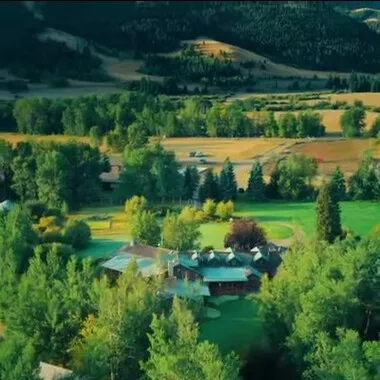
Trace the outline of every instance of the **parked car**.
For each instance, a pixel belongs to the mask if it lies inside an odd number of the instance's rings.
[[[200,158],[199,161],[199,163],[206,164],[208,162],[206,158]]]

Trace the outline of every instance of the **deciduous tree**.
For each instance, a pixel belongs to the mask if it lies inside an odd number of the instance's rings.
[[[224,246],[233,248],[237,250],[244,251],[248,252],[249,251],[256,246],[266,244],[266,235],[264,230],[260,227],[256,221],[248,219],[243,219],[234,221],[231,227],[231,231],[225,236],[224,241]]]

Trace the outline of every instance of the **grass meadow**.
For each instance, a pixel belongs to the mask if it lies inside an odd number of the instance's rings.
[[[279,243],[284,242],[293,237],[299,231],[309,237],[314,234],[316,225],[315,202],[275,202],[256,203],[240,202],[235,202],[235,217],[250,217],[258,220],[260,225],[265,229],[268,239],[273,240]],[[122,205],[111,207],[96,207],[84,209],[77,213],[70,214],[70,218],[84,218],[89,224],[92,231],[93,241],[87,249],[81,252],[81,257],[90,256],[94,258],[108,257],[124,244],[130,240],[130,229],[125,220],[125,216]],[[341,215],[343,227],[352,229],[357,235],[367,236],[376,225],[380,223],[380,202],[362,201],[341,202]],[[216,249],[222,249],[225,235],[230,230],[230,222],[215,222],[202,223],[200,230],[202,236],[200,242],[201,247],[212,245]],[[93,220],[99,217],[103,220]]]

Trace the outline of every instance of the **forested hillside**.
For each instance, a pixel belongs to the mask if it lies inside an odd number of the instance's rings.
[[[37,83],[59,77],[67,77],[75,79],[88,80],[107,80],[100,67],[101,62],[98,58],[91,55],[87,48],[82,51],[75,51],[70,49],[63,43],[52,41],[41,42],[36,36],[45,29],[42,20],[37,20],[31,12],[20,2],[0,2],[0,68],[4,67],[10,70],[16,76],[28,79],[32,82]]]
[[[178,47],[181,40],[204,35],[248,49],[289,64],[315,69],[356,70],[375,72],[380,64],[380,37],[363,23],[332,9],[331,5],[326,2],[217,2],[210,1],[190,2],[72,2],[45,2],[37,4],[43,15],[47,26],[62,30],[118,49],[148,52],[169,51]]]

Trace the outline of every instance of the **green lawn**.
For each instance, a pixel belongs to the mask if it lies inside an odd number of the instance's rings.
[[[201,224],[200,231],[202,234],[201,243],[201,247],[210,245],[217,249],[223,248],[223,243],[225,235],[229,232],[231,223],[229,222],[213,222],[209,223]],[[265,222],[261,223],[262,227],[266,230],[268,238],[271,239],[285,239],[293,236],[293,231],[291,228],[273,223],[274,222]]]
[[[209,222],[211,223],[201,224],[200,231],[202,235],[201,242],[201,247],[212,246],[216,249],[220,249],[224,247],[223,240],[224,242],[224,237],[228,232],[230,228],[230,223],[228,222],[221,223],[215,222]]]
[[[127,243],[127,239],[123,239],[122,237],[116,237],[115,235],[115,239],[108,238],[93,238],[89,246],[85,249],[80,251],[79,256],[83,258],[88,257],[95,259],[102,258],[106,258],[110,256],[119,249]]]
[[[271,222],[276,221],[289,223],[299,227],[309,236],[314,233],[316,220],[315,206],[315,202],[307,202],[303,203],[297,202],[278,202],[256,203],[239,202],[235,204],[236,215],[256,218],[263,222]],[[344,227],[352,228],[356,234],[365,236],[372,230],[374,226],[380,222],[380,202],[362,201],[348,201],[346,202],[341,202],[342,218],[342,223]]]
[[[205,321],[200,324],[200,338],[218,344],[222,352],[227,353],[231,350],[235,351],[240,355],[244,356],[252,345],[261,344],[264,339],[260,321],[257,314],[258,306],[255,301],[241,299],[239,300],[224,303],[218,306],[212,305],[213,308],[218,309],[221,313],[221,318]]]

